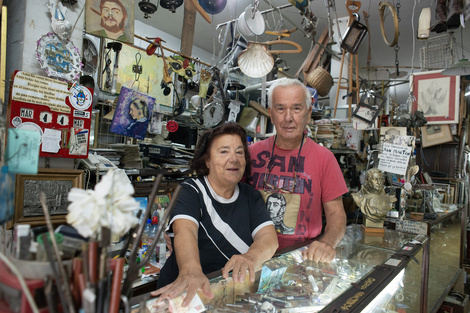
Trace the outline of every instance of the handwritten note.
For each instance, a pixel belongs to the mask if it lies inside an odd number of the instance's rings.
[[[378,169],[383,171],[392,173],[400,175],[405,175],[408,165],[409,160],[411,153],[411,147],[405,146],[386,143],[383,143],[383,148],[379,163]]]

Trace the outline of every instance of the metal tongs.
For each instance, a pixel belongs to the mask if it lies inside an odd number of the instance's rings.
[[[137,251],[139,247],[139,243],[141,239],[145,225],[145,223],[140,224],[136,234],[128,260],[129,267],[128,268],[127,275],[123,283],[121,294],[129,299],[132,283],[138,278],[138,274],[141,269],[149,260],[150,256],[153,252],[162,233],[165,225],[177,199],[181,188],[179,184],[173,193],[172,198],[166,211],[163,218],[163,222],[159,226],[155,239],[148,248],[146,255],[141,261],[137,262]],[[159,174],[156,179],[150,195],[146,210],[144,214],[144,221],[146,221],[153,203],[160,183],[163,175]],[[128,246],[125,244],[126,250]],[[132,236],[132,231],[129,236]]]

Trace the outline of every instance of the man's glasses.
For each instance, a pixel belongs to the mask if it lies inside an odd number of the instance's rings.
[[[268,183],[272,168],[274,167],[274,164],[272,164],[272,158],[270,158],[267,165],[265,169],[264,181],[264,185],[263,187],[265,192],[275,190],[278,192],[285,193],[294,193],[296,182],[297,175],[296,166],[294,168],[293,184],[290,186],[286,186],[280,187],[272,185]],[[283,185],[285,181],[286,180],[283,180]]]

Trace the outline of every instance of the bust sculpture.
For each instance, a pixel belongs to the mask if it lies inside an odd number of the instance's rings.
[[[362,186],[360,191],[352,194],[352,196],[356,204],[360,209],[364,217],[364,227],[383,228],[383,223],[387,212],[391,210],[391,204],[397,200],[395,196],[385,193],[384,186],[384,175],[379,169],[374,168],[367,171],[365,175],[365,185]]]

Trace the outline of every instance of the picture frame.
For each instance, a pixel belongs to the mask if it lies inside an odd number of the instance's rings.
[[[421,127],[422,137],[422,147],[425,148],[453,141],[453,138],[450,127],[449,125],[444,125],[440,124],[438,125],[426,125]]]
[[[100,110],[96,109],[92,109],[92,114],[90,128],[90,132],[89,147],[92,148],[98,148],[98,141],[100,114]]]
[[[156,99],[156,103],[160,105],[163,110],[170,110],[173,105],[173,98],[174,88],[173,84],[169,84],[170,91],[166,96],[161,84],[164,71],[164,65],[163,58],[155,54],[147,55],[146,50],[136,46],[124,43],[119,53],[119,58],[117,71],[116,90],[118,94],[123,86],[145,94]],[[114,66],[116,56],[116,52],[111,49],[105,48],[114,41],[107,39],[102,39],[103,47],[101,54],[100,71],[101,75],[100,86],[100,90],[107,90],[106,85],[106,81],[112,78],[112,73]],[[135,72],[134,70],[141,72],[140,74]]]
[[[68,193],[72,188],[83,188],[84,178],[83,170],[54,169],[48,168],[39,168],[37,175],[21,174],[16,174],[15,191],[15,208],[12,220],[7,225],[7,229],[11,229],[16,224],[29,224],[34,227],[46,224],[45,218],[42,207],[39,200],[40,192],[44,191],[46,195],[46,199],[52,223],[57,224],[65,223],[65,218],[68,211],[67,208],[69,203],[67,199]]]
[[[370,128],[377,120],[377,118],[385,103],[386,98],[372,92],[366,92],[361,95],[360,103],[356,107],[352,115],[353,118],[356,118],[368,124]]]
[[[445,76],[441,74],[441,70],[415,73],[410,81],[411,87],[414,93],[415,101],[412,102],[412,112],[421,111],[423,112],[428,124],[453,124],[459,123],[460,80],[460,76]]]

